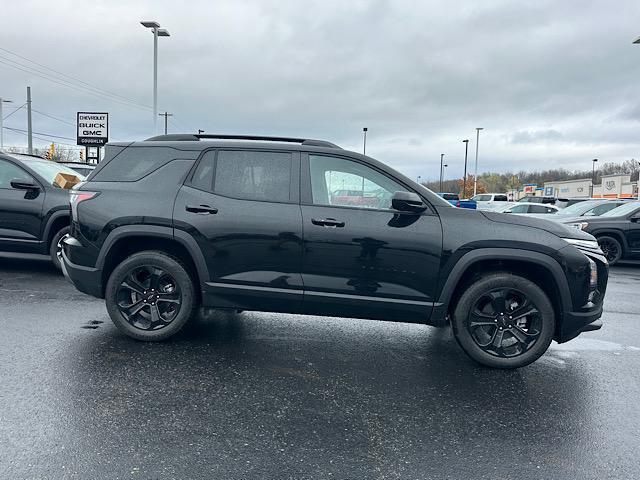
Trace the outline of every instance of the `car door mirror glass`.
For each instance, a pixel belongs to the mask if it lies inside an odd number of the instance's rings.
[[[416,193],[412,192],[400,191],[396,191],[392,198],[392,208],[399,211],[416,212],[420,212],[425,210],[426,206],[420,197]]]

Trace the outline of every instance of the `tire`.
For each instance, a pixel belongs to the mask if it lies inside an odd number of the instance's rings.
[[[105,294],[106,308],[113,322],[120,331],[136,340],[147,341],[159,341],[167,339],[179,332],[192,317],[198,308],[197,292],[193,279],[180,261],[162,252],[156,251],[145,251],[135,254],[122,261],[112,272],[107,283]]]
[[[56,268],[60,271],[62,270],[61,261],[58,257],[58,252],[61,248],[61,242],[64,237],[69,234],[70,230],[70,226],[65,226],[58,231],[53,237],[49,246],[49,254],[52,262]]]
[[[604,235],[597,238],[598,243],[608,261],[610,265],[614,265],[622,258],[623,252],[623,248],[619,240],[614,237]]]
[[[532,363],[545,353],[552,341],[555,330],[555,313],[551,302],[542,289],[528,279],[508,273],[495,273],[480,278],[467,287],[460,297],[455,307],[452,320],[452,326],[455,337],[461,347],[473,360],[488,367],[507,369],[518,368]]]

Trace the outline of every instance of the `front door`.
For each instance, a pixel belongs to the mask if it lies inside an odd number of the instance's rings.
[[[640,208],[635,213],[630,216],[630,221],[627,231],[626,229],[627,242],[632,254],[636,256],[640,255]]]
[[[37,183],[26,171],[9,161],[0,159],[0,250],[8,251],[29,252],[38,251],[41,236],[43,203],[45,193],[41,190],[35,190],[27,191],[11,187],[11,180],[30,180]]]
[[[385,174],[353,159],[326,155],[302,154],[302,208],[304,239],[302,274],[305,291],[303,308],[306,313],[423,322],[429,318],[433,304],[442,247],[442,233],[439,217],[431,210],[418,214],[401,213],[391,209],[391,199],[395,191],[409,191],[406,187]]]
[[[204,290],[204,305],[252,310],[298,312],[301,304],[303,291],[300,271],[302,252],[302,222],[299,201],[299,156],[298,152],[221,149],[207,151],[200,160],[192,176],[180,190],[174,208],[174,228],[187,231],[197,242],[205,257],[209,275]]]

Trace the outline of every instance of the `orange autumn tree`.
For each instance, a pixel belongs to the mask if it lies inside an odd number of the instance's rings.
[[[466,187],[466,191],[463,191],[464,182],[462,178],[458,180],[458,184],[461,198],[467,199],[473,196],[473,189],[474,181],[475,177],[470,174],[467,176]],[[478,194],[482,193],[486,193],[486,188],[484,184],[480,178],[477,185],[477,192]]]

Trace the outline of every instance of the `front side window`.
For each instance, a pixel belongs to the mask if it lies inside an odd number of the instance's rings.
[[[597,206],[585,213],[585,216],[599,216],[621,205],[614,202],[606,203]]]
[[[290,153],[280,152],[243,151],[228,150],[218,152],[214,177],[214,193],[238,199],[255,200],[275,202],[288,202],[290,198],[290,193],[292,162],[292,157]]]
[[[494,200],[495,201],[503,202],[507,202],[508,200],[507,196],[505,195],[495,195]]]
[[[24,170],[10,162],[0,160],[0,188],[8,189],[12,188],[11,183],[12,180],[21,179],[19,180],[31,179],[31,176],[27,174]]]
[[[374,169],[354,161],[329,156],[309,155],[312,197],[314,205],[353,207],[367,209],[391,209],[391,200],[396,191],[408,191],[405,187]]]

